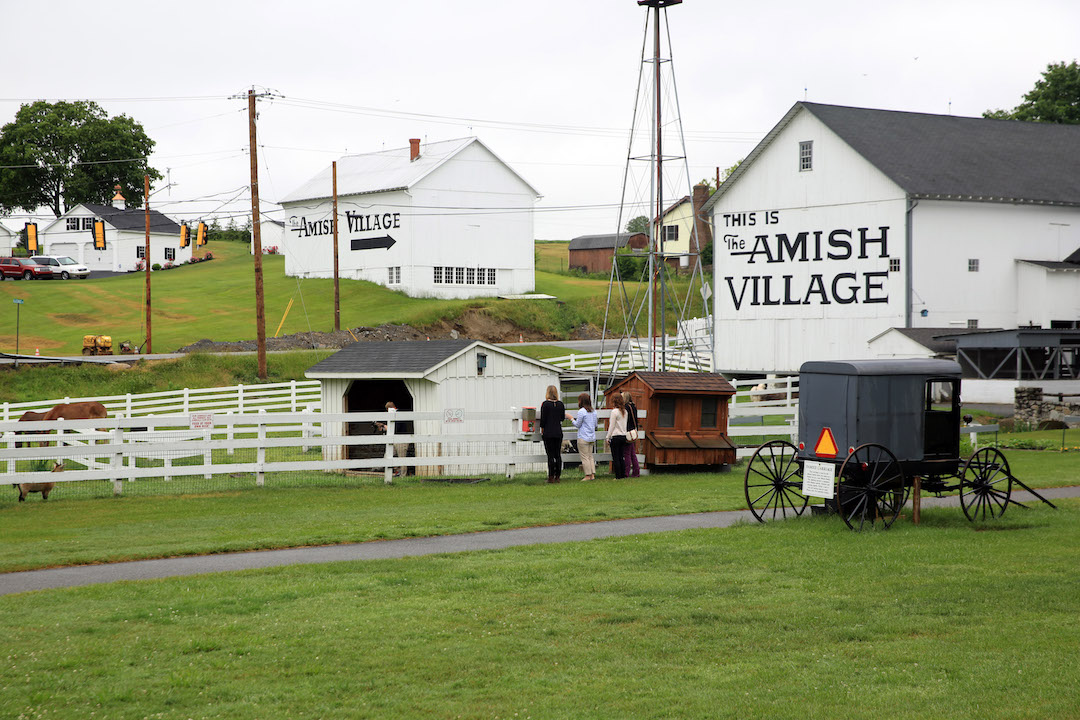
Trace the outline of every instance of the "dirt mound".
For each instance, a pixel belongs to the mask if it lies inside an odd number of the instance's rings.
[[[520,328],[503,319],[494,318],[480,311],[470,310],[454,321],[443,321],[424,327],[388,324],[372,327],[360,327],[334,332],[307,332],[265,339],[267,351],[310,349],[332,349],[341,348],[358,341],[396,341],[469,338],[494,343],[516,342],[520,340],[537,341],[564,339],[555,334]],[[230,341],[215,341],[204,339],[180,348],[176,352],[256,352],[256,340]],[[584,325],[572,332],[570,339],[592,339],[601,336],[595,327]]]

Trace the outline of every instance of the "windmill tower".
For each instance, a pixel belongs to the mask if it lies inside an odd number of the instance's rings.
[[[699,261],[702,248],[695,208],[691,210],[690,223],[682,225],[682,239],[679,225],[665,223],[666,212],[686,202],[694,207],[672,58],[667,8],[681,4],[683,0],[636,0],[647,11],[634,116],[629,138],[617,232],[622,233],[631,219],[644,218],[649,238],[648,256],[635,259],[616,249],[612,262],[601,350],[609,343],[615,345],[614,359],[598,368],[597,383],[609,384],[615,376],[634,368],[661,371],[707,366],[713,345],[709,307],[711,291]],[[687,322],[692,318],[708,332],[694,339]]]

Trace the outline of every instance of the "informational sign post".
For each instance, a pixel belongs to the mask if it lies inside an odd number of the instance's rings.
[[[829,499],[834,498],[835,480],[835,468],[834,464],[811,461],[805,461],[803,468],[803,495]]]
[[[190,430],[202,430],[213,429],[214,425],[214,414],[206,412],[208,413],[190,413]]]

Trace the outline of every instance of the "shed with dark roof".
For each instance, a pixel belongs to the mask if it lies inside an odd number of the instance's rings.
[[[446,340],[390,342],[356,342],[307,369],[305,377],[321,381],[322,413],[381,412],[390,400],[399,411],[438,412],[443,417],[463,418],[471,414],[539,406],[549,385],[559,386],[559,368],[483,341],[458,339]],[[463,432],[465,426],[459,423],[422,420],[414,424],[417,435],[447,435],[442,447],[419,446],[414,450],[418,457],[453,454],[452,436]],[[468,433],[487,432],[505,434],[504,420],[469,422]],[[373,423],[351,423],[344,434],[373,434],[376,430]],[[342,447],[328,447],[325,452],[329,459],[341,459]],[[342,428],[340,423],[326,423],[325,435],[339,434]],[[498,469],[477,467],[473,471],[486,472]]]
[[[730,466],[736,459],[736,449],[727,435],[730,399],[735,395],[735,389],[722,375],[715,373],[655,372],[636,371],[615,383],[605,391],[609,408],[614,393],[628,392],[636,405],[646,416],[639,429],[639,447],[643,450],[647,467],[705,466],[720,467]]]
[[[647,250],[649,242],[648,237],[645,233],[620,233],[616,234],[600,234],[579,236],[571,240],[568,249],[568,269],[579,269],[586,273],[607,272],[611,269],[612,257],[617,250],[628,247],[635,252],[643,252]]]

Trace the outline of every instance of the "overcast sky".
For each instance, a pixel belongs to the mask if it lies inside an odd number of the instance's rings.
[[[412,136],[432,141],[476,135],[543,195],[534,221],[538,239],[557,239],[615,231],[644,40],[645,12],[634,0],[581,0],[577,3],[464,0],[204,2],[29,2],[0,0],[4,37],[0,98],[0,125],[12,121],[20,104],[38,99],[95,99],[110,115],[125,114],[139,121],[157,144],[150,163],[174,184],[153,196],[152,206],[182,221],[215,211],[250,214],[247,103],[237,98],[253,86],[277,95],[259,103],[260,194],[265,204],[284,196],[344,154],[405,147]],[[741,160],[796,101],[968,116],[1017,105],[1050,62],[1071,61],[1079,55],[1080,5],[1076,0],[914,0],[886,3],[838,0],[751,2],[689,0],[666,11],[691,180],[696,181]],[[26,220],[15,216],[4,223],[15,230]]]

